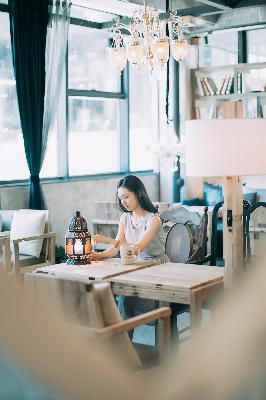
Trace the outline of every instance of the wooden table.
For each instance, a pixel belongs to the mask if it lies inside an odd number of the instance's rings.
[[[120,258],[111,258],[103,261],[94,261],[90,264],[82,265],[69,265],[65,263],[57,264],[36,269],[33,273],[35,274],[38,273],[46,274],[54,276],[58,276],[70,279],[83,281],[90,280],[101,280],[122,275],[122,274],[127,273],[151,266],[154,262],[149,260],[139,261],[135,261],[134,264],[128,265],[123,265]]]
[[[111,258],[103,261],[96,261],[86,265],[68,265],[64,263],[45,267],[36,270],[31,274],[37,274],[42,273],[74,280],[82,281],[93,280],[107,280],[111,282],[112,289],[114,294],[121,294],[127,296],[136,296],[141,298],[157,300],[170,303],[190,304],[191,322],[192,330],[201,320],[202,301],[210,297],[215,290],[223,285],[223,268],[203,265],[195,265],[170,263],[159,265],[152,265],[151,261],[136,262],[132,265],[122,265],[120,259]]]
[[[157,300],[172,303],[190,304],[191,322],[192,330],[201,320],[202,302],[210,297],[217,289],[222,287],[223,283],[223,268],[219,267],[212,267],[204,265],[194,265],[184,264],[168,263],[166,264],[158,265],[124,274],[120,276],[113,277],[108,279],[111,283],[114,294],[122,294],[128,296],[136,296],[142,298]]]

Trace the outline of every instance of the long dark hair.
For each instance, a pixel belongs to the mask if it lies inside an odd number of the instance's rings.
[[[131,192],[135,194],[141,207],[148,212],[157,213],[157,209],[156,208],[153,204],[149,197],[145,187],[143,183],[137,176],[133,175],[127,175],[118,182],[117,186],[117,190],[120,188],[125,188],[129,190]],[[128,212],[128,211],[122,204],[117,193],[117,202],[119,206],[120,209],[124,212]]]

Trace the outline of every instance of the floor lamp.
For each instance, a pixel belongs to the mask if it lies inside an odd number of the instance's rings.
[[[242,220],[243,212],[242,176],[253,175],[266,175],[266,119],[217,119],[213,120],[196,120],[186,121],[185,125],[186,143],[186,175],[197,177],[222,177],[224,201],[223,210],[223,235],[225,266],[225,284],[227,287],[233,284],[238,275],[243,271],[243,224]]]

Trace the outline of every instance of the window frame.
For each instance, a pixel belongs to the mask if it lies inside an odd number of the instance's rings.
[[[122,71],[120,79],[120,92],[109,92],[93,90],[71,89],[68,86],[68,47],[65,62],[65,70],[63,78],[62,90],[58,106],[57,114],[61,116],[57,120],[57,140],[60,145],[57,149],[58,155],[58,175],[54,177],[40,178],[41,183],[47,183],[88,180],[103,179],[122,176],[131,173],[130,169],[129,128],[129,75],[128,66]],[[69,96],[73,97],[80,97],[111,100],[115,100],[119,101],[119,126],[120,162],[120,170],[116,172],[107,172],[98,174],[94,174],[69,176],[68,159],[69,112],[68,108]],[[107,30],[104,24],[71,17],[70,24],[94,29],[102,29]],[[0,181],[0,187],[5,186],[28,185],[28,178],[21,180],[16,180]],[[153,169],[134,171],[134,174],[142,175],[157,174],[159,173]],[[0,4],[0,11],[9,13],[9,9],[8,5]]]

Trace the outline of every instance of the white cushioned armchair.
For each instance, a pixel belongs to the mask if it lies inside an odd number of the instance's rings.
[[[2,232],[0,232],[0,238],[7,240],[2,240],[2,245],[3,251],[0,255],[0,265],[10,273],[14,274],[19,280],[25,272],[31,272],[34,268],[55,264],[55,233],[51,232],[49,218],[49,210],[37,210],[21,209],[19,210],[1,210]]]

